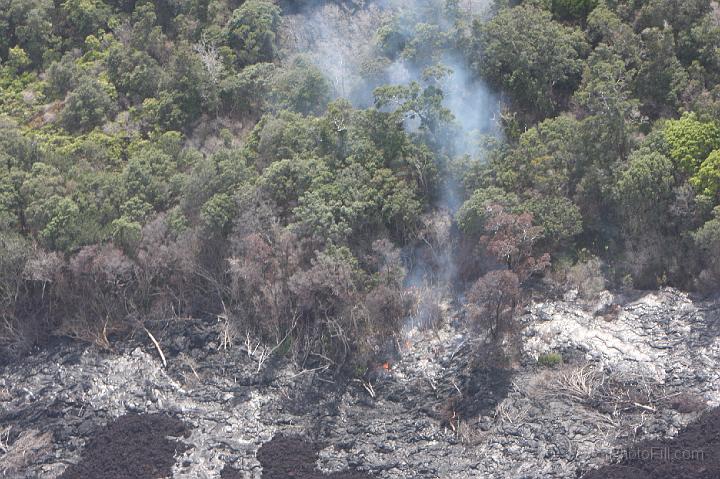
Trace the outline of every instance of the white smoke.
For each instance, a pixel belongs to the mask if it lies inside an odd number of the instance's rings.
[[[373,91],[378,85],[424,83],[423,72],[428,65],[416,65],[399,55],[393,60],[377,61],[381,57],[376,50],[377,30],[387,21],[394,18],[402,32],[414,32],[418,24],[437,25],[441,32],[449,32],[456,20],[448,17],[448,4],[457,3],[464,21],[487,16],[489,0],[380,0],[369,2],[355,1],[353,8],[319,0],[299,13],[285,16],[281,38],[287,54],[299,53],[308,54],[333,85],[335,96],[348,99],[355,107],[365,108],[373,105]],[[450,291],[457,275],[454,257],[452,219],[463,201],[456,179],[446,173],[436,210],[424,217],[425,229],[422,247],[407,251],[408,272],[406,286],[419,293],[418,311],[411,323],[426,322],[422,318],[433,316],[428,308],[436,311],[437,301],[427,298],[441,298]],[[438,62],[452,71],[438,83],[444,94],[444,106],[452,112],[455,122],[442,150],[454,156],[467,156],[472,161],[484,161],[480,144],[481,135],[499,135],[494,119],[499,109],[499,102],[483,82],[472,73],[462,52],[448,49],[437,58]],[[374,75],[368,75],[368,66],[373,69]]]

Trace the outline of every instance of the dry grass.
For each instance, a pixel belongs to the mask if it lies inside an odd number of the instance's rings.
[[[11,444],[10,441],[12,434],[11,426],[0,430],[0,469],[0,476],[5,477],[15,477],[22,472],[31,464],[44,455],[50,452],[52,441],[52,435],[50,432],[42,433],[36,430],[30,430],[21,432],[15,440]]]
[[[64,323],[60,328],[59,333],[77,341],[91,344],[102,350],[108,351],[112,349],[108,336],[113,329],[110,325],[109,318],[102,322],[102,326],[98,323],[93,323],[86,320],[86,318],[75,318]]]
[[[513,408],[508,401],[501,401],[496,407],[494,414],[495,420],[501,423],[513,425],[522,423],[526,419],[529,408],[527,404],[521,409]]]
[[[555,377],[551,386],[555,391],[557,395],[576,401],[589,401],[595,399],[599,393],[607,377],[589,365],[583,365],[585,366],[565,368],[561,369]]]
[[[179,366],[183,379],[183,385],[186,387],[192,387],[201,385],[203,381],[199,373],[198,374],[199,367],[198,363],[190,356],[186,352],[181,352],[177,358],[177,363]]]
[[[657,403],[659,399],[657,385],[652,381],[643,377],[630,377],[610,376],[589,364],[579,366],[566,366],[556,370],[545,371],[532,381],[528,382],[523,388],[523,392],[527,397],[545,400],[563,400],[587,406],[615,416],[623,412],[632,410],[650,412],[655,412]]]

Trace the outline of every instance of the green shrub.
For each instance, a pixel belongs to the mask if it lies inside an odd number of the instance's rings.
[[[537,360],[538,365],[548,368],[553,368],[563,363],[563,358],[561,354],[556,352],[552,352],[540,355]]]

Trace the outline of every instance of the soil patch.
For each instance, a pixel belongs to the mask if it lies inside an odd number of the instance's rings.
[[[586,474],[582,479],[716,479],[720,477],[720,407],[707,412],[680,432],[674,439],[663,441],[643,441],[617,453],[623,458],[616,464],[609,465]]]
[[[184,423],[178,419],[159,414],[144,415],[129,414],[119,418],[102,430],[96,432],[86,445],[80,463],[70,466],[58,479],[83,479],[92,478],[115,479],[152,479],[172,476],[172,468],[175,463],[175,456],[188,448],[183,444],[167,438],[170,436],[181,436],[188,432]]]
[[[262,479],[369,479],[373,478],[369,474],[353,471],[346,471],[338,472],[327,475],[316,469],[316,461],[320,447],[316,444],[298,437],[280,435],[276,435],[273,439],[262,446],[258,452],[257,457],[263,468]],[[221,479],[240,479],[244,476],[238,471],[226,467],[221,474]]]

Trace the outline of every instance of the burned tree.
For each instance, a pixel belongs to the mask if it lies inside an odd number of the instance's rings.
[[[487,327],[496,339],[505,331],[509,329],[516,307],[520,298],[520,282],[518,277],[514,272],[507,270],[495,270],[486,274],[475,282],[468,292],[467,296],[469,301],[468,311],[475,326],[480,327]]]

